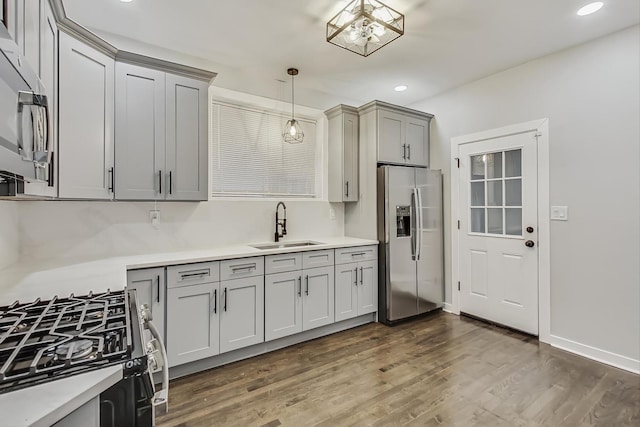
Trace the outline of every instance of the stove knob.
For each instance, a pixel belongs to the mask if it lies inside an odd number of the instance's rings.
[[[140,306],[140,313],[141,317],[144,322],[147,322],[152,320],[152,313],[150,307],[146,304],[144,304]]]
[[[157,370],[158,366],[157,362],[155,358],[152,354],[149,354],[148,357],[148,365],[152,371],[153,371]]]

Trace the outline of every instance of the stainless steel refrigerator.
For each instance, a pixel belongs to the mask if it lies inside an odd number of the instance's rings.
[[[444,302],[442,176],[441,171],[415,167],[391,166],[379,166],[378,171],[378,239],[380,243],[379,258],[379,317],[381,321],[388,324],[443,307]]]

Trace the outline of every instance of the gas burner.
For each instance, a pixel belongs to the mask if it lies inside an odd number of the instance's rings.
[[[19,333],[25,330],[29,327],[28,325],[24,323],[20,323],[13,328],[11,332],[14,333]]]
[[[90,340],[86,340],[82,339],[68,342],[60,344],[55,348],[55,352],[56,356],[62,360],[76,360],[85,358],[93,353],[93,342]]]

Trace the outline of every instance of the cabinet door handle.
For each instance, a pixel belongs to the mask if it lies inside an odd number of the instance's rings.
[[[159,194],[162,194],[162,172],[160,169],[158,173],[159,190]]]
[[[108,171],[109,175],[109,183],[110,187],[108,187],[108,191],[112,192],[113,194],[114,190],[114,167],[110,167]]]
[[[403,149],[403,153],[402,158],[405,159],[406,159],[406,144],[404,144],[402,145]]]
[[[305,293],[308,297],[309,293],[309,277],[307,274],[305,278],[306,282],[306,288]]]
[[[298,296],[301,297],[302,293],[301,287],[302,289],[301,280],[301,276],[299,276],[298,279]]]
[[[363,267],[360,267],[360,284],[363,285]]]
[[[169,195],[173,194],[172,193],[172,171],[169,171],[169,186],[168,184],[169,191]]]
[[[160,275],[157,275],[157,285],[156,300],[159,304],[160,300]]]
[[[410,160],[411,156],[411,146],[409,143],[407,146],[408,154],[408,155],[407,159]]]
[[[347,180],[346,185],[346,197],[349,197],[349,183]]]
[[[355,270],[355,281],[354,283],[357,287],[358,283],[358,269],[357,267],[353,270]]]
[[[214,293],[213,296],[214,300],[213,307],[213,313],[216,314],[217,312],[217,289],[214,289]]]
[[[223,306],[225,313],[227,310],[227,288],[224,288],[223,294],[224,300],[224,308]]]

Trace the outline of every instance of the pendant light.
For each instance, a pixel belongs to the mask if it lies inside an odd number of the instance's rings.
[[[295,118],[294,113],[295,98],[294,97],[294,76],[298,75],[299,73],[298,69],[294,68],[288,68],[287,73],[291,76],[292,90],[292,110],[291,119],[287,121],[283,134],[282,134],[285,142],[292,144],[302,143],[304,138],[304,134],[301,127],[299,123]]]

